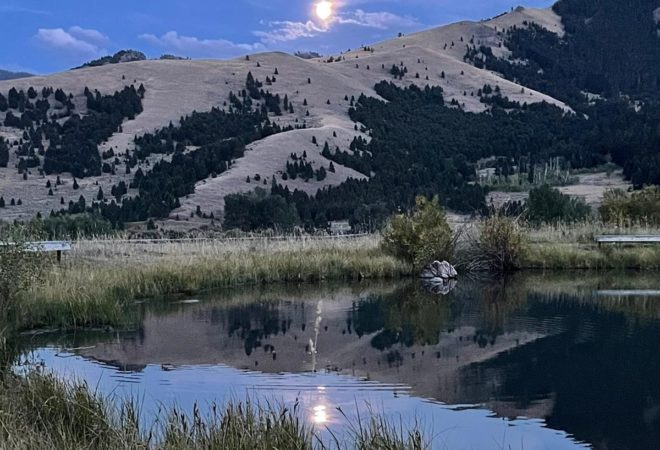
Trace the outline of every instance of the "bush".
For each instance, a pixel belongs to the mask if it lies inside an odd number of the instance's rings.
[[[529,198],[526,204],[527,208],[527,218],[530,222],[535,224],[564,222],[569,223],[577,222],[585,220],[591,214],[591,208],[581,199],[577,199],[563,194],[559,191],[546,185],[530,190]]]
[[[43,273],[44,257],[37,252],[27,252],[26,247],[28,242],[35,239],[35,231],[28,227],[18,225],[3,228],[0,232],[0,314],[1,318],[5,318],[14,311],[16,304],[16,295],[30,286]]]
[[[439,204],[438,197],[430,200],[420,196],[416,200],[416,205],[413,211],[407,215],[397,215],[391,218],[383,232],[383,248],[385,252],[393,256],[404,260],[413,264],[414,268],[418,269],[435,260],[449,260],[453,258],[454,252],[454,241],[452,232],[447,222],[445,213]]]
[[[516,219],[497,213],[486,219],[481,223],[479,237],[473,246],[471,254],[471,265],[473,270],[478,268],[482,270],[499,273],[506,273],[519,269],[521,260],[527,248],[527,238]]]
[[[642,190],[628,194],[621,189],[617,189],[606,192],[601,206],[599,210],[603,222],[614,223],[621,226],[624,222],[644,222],[655,225],[660,224],[660,188],[654,186],[645,188]]]

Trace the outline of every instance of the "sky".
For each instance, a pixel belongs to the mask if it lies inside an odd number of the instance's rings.
[[[409,33],[461,20],[478,20],[496,15],[517,6],[520,0],[333,0],[333,17],[324,22],[315,15],[315,5],[319,0],[22,0],[0,0],[0,69],[45,74],[66,70],[90,60],[128,48],[143,51],[151,59],[167,53],[192,58],[233,58],[249,53],[277,50],[289,52],[312,51],[322,54],[331,54],[394,37],[398,32]],[[526,0],[525,7],[549,7],[552,0]]]

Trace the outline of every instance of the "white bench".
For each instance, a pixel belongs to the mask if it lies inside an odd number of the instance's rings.
[[[656,244],[660,243],[660,235],[598,235],[593,238],[597,241],[599,247],[603,244],[611,243],[614,244]]]
[[[61,261],[62,253],[68,251],[72,251],[72,243],[69,241],[39,241],[37,242],[30,242],[26,243],[26,251],[33,252],[41,252],[48,253],[57,252],[57,261],[60,262]]]

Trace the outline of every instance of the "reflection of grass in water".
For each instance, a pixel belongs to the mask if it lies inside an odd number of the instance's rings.
[[[9,449],[46,448],[88,448],[112,450],[145,449],[220,449],[253,450],[330,448],[330,443],[324,445],[316,431],[302,420],[298,404],[290,408],[252,401],[228,404],[222,408],[212,404],[208,413],[201,413],[197,405],[190,416],[175,409],[166,410],[158,417],[142,417],[136,402],[117,400],[116,404],[110,399],[94,395],[85,384],[63,382],[52,376],[33,372],[22,378],[8,375],[1,378],[0,407],[0,447]],[[366,424],[360,421],[350,429],[346,439],[336,438],[331,446],[338,448],[418,449],[426,448],[419,430],[413,427],[409,430],[394,426],[372,414]]]
[[[593,310],[600,311],[621,313],[632,319],[660,319],[660,299],[652,297],[596,296],[595,291],[610,290],[649,290],[660,289],[660,282],[656,273],[630,272],[613,271],[606,272],[555,273],[535,274],[520,274],[512,280],[523,290],[530,294],[534,294],[536,299],[550,303],[560,303],[592,308]]]

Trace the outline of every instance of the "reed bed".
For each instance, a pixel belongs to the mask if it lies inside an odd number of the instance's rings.
[[[380,241],[376,235],[349,239],[327,239],[301,238],[222,241],[148,242],[138,243],[108,240],[77,242],[65,265],[53,267],[42,281],[34,286],[21,297],[19,315],[21,328],[56,327],[65,328],[111,326],[121,326],[127,318],[126,308],[136,300],[180,293],[191,295],[203,291],[236,286],[283,282],[305,282],[329,280],[393,279],[412,274],[410,266],[382,253],[379,247]]]
[[[48,374],[31,372],[21,378],[13,375],[0,377],[0,449],[24,450],[37,448],[115,450],[151,449],[160,450],[198,449],[265,450],[361,449],[388,450],[420,450],[428,447],[417,428],[407,429],[392,426],[376,415],[371,416],[367,423],[361,423],[351,428],[345,438],[324,442],[317,432],[302,419],[298,406],[287,407],[248,401],[231,403],[223,407],[211,405],[209,413],[202,413],[196,406],[190,416],[174,408],[164,408],[164,412],[157,417],[143,418],[134,401],[113,400],[96,395],[84,383],[66,382]]]

